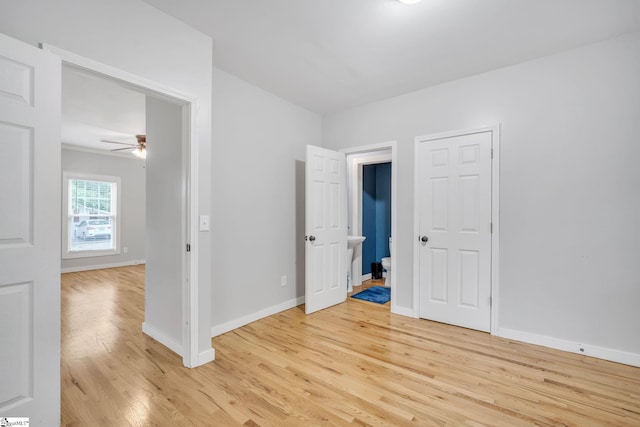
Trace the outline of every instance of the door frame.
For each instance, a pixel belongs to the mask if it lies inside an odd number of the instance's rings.
[[[491,190],[491,219],[492,223],[491,244],[491,309],[490,332],[493,336],[498,334],[499,296],[499,240],[500,229],[499,218],[500,160],[500,124],[497,125],[418,136],[414,138],[414,231],[412,239],[413,243],[413,264],[414,268],[413,275],[414,280],[413,289],[413,305],[414,317],[420,318],[420,310],[419,251],[417,249],[417,237],[419,233],[419,210],[418,180],[419,160],[416,154],[419,143],[488,132],[492,133],[492,150],[491,171],[492,175]]]
[[[397,265],[397,249],[398,245],[397,216],[398,173],[397,140],[350,148],[340,149],[347,155],[347,165],[351,161],[358,155],[365,155],[370,158],[378,152],[391,150],[391,190],[392,194],[391,201],[391,234],[392,238],[391,265],[394,266],[391,271],[391,286],[395,291],[391,293],[391,313],[406,315],[405,311],[397,306]],[[356,177],[357,171],[353,171],[347,176],[348,182],[347,186],[348,198],[348,202],[356,190],[355,186],[360,186],[360,192],[362,187],[361,175],[359,181],[353,182]],[[350,219],[352,226],[360,221],[361,217],[358,213],[361,209],[355,210],[354,205],[359,201],[351,199],[351,204],[352,214]],[[368,163],[364,158],[362,162],[358,162],[358,164],[363,164]],[[361,222],[355,231],[360,232]]]
[[[351,162],[347,162],[348,180],[348,184],[349,196],[351,200],[350,206],[352,214],[349,219],[351,224],[351,234],[356,235],[362,235],[363,221],[362,215],[363,185],[363,167],[366,165],[372,165],[392,162],[391,154],[390,150],[383,150],[379,154],[375,151],[368,153],[349,155]],[[362,252],[362,246],[361,244],[358,251]]]
[[[211,360],[200,360],[198,348],[199,317],[198,312],[199,287],[198,276],[198,196],[198,144],[193,142],[198,141],[198,122],[197,117],[198,99],[158,83],[128,72],[90,59],[48,44],[42,44],[42,48],[60,57],[63,63],[111,78],[165,99],[171,100],[182,105],[182,111],[184,132],[183,148],[188,154],[182,167],[183,177],[186,181],[186,191],[183,196],[182,213],[183,222],[181,226],[184,242],[190,244],[190,252],[184,251],[181,263],[183,272],[182,285],[182,306],[183,328],[181,349],[177,349],[174,344],[168,347],[182,356],[184,367],[196,367]]]

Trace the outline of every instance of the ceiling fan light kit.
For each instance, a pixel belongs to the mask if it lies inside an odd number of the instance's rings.
[[[135,156],[142,159],[146,159],[146,150],[145,148],[137,147],[132,150],[131,153]]]

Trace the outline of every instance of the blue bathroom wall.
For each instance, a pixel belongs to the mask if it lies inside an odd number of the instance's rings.
[[[366,238],[362,245],[362,274],[371,274],[371,263],[375,262],[376,252],[375,238],[376,230],[376,186],[377,182],[376,177],[376,165],[363,165],[363,172],[362,215],[362,233]]]
[[[391,163],[377,164],[376,175],[376,260],[380,261],[384,257],[389,257],[389,247],[388,240],[391,235]]]
[[[371,263],[380,262],[383,257],[389,256],[388,240],[391,234],[391,162],[363,166],[363,191],[362,204],[363,234],[366,238],[362,247],[362,274],[371,274]]]

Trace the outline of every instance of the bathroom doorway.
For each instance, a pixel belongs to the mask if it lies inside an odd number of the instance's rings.
[[[363,280],[377,280],[384,279],[384,286],[391,286],[390,270],[391,216],[391,161],[379,163],[367,163],[362,165],[361,214],[361,234],[368,237],[362,244],[362,274]]]
[[[354,292],[358,292],[368,285],[384,286],[384,279],[365,282],[372,279],[371,263],[381,263],[381,258],[388,256],[390,251],[391,265],[390,275],[391,295],[391,312],[395,311],[396,301],[396,282],[397,273],[393,267],[396,263],[396,241],[392,238],[396,233],[397,180],[396,141],[342,150],[346,153],[347,170],[348,222],[348,234],[366,236],[365,242],[354,250],[352,276],[354,280]],[[377,193],[378,186],[380,190],[378,195],[371,193]]]

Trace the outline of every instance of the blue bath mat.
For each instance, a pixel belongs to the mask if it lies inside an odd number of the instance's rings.
[[[390,301],[390,295],[391,289],[387,287],[377,286],[373,286],[363,291],[353,295],[351,297],[380,304],[384,304]]]

